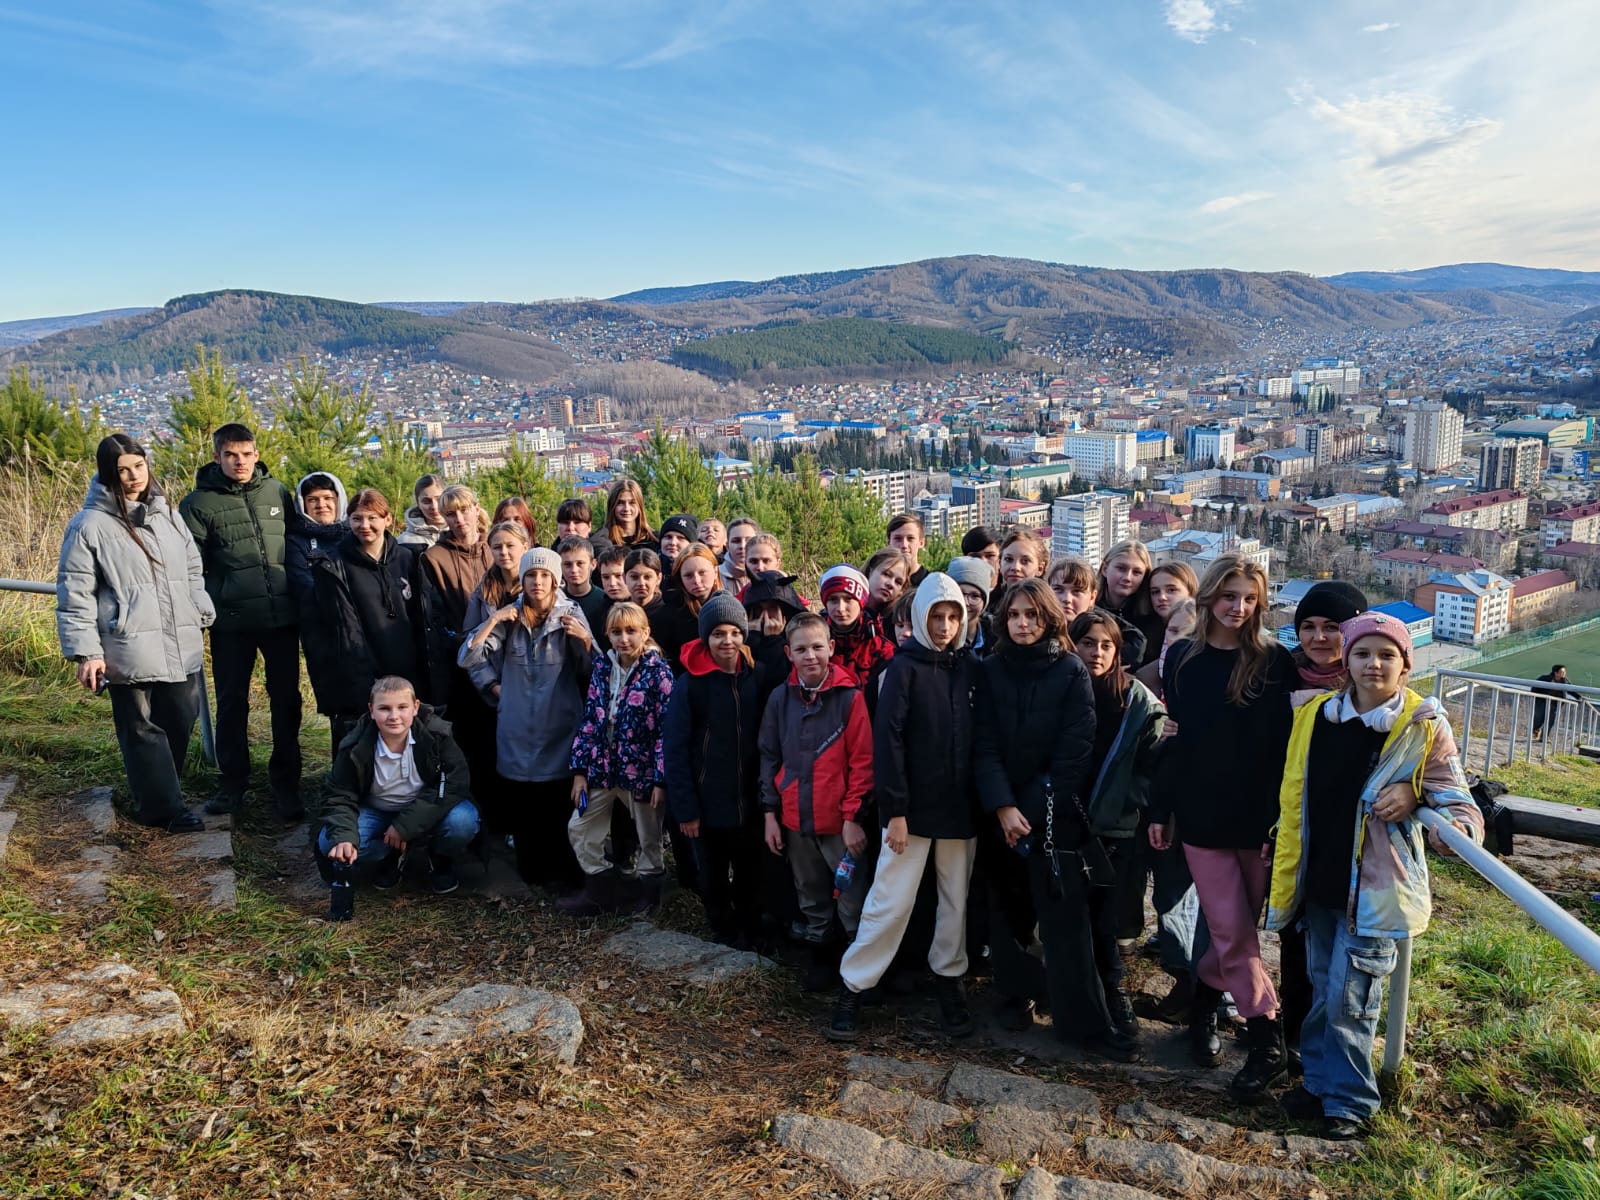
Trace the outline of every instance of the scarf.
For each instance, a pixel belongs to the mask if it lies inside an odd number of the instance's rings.
[[[1318,666],[1302,651],[1295,654],[1296,666],[1301,683],[1304,687],[1320,690],[1334,690],[1340,688],[1346,680],[1347,676],[1342,662],[1336,662],[1327,666]]]

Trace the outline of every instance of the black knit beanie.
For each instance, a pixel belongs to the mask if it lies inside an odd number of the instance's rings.
[[[1353,585],[1338,579],[1318,583],[1309,589],[1295,610],[1294,625],[1297,630],[1307,618],[1320,617],[1339,623],[1349,620],[1368,609],[1369,603],[1364,593]]]

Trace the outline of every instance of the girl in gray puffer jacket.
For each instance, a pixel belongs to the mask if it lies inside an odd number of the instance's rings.
[[[180,778],[199,704],[199,675],[203,661],[202,630],[212,624],[216,612],[204,586],[201,559],[193,537],[175,515],[152,478],[146,451],[125,433],[103,438],[96,453],[97,472],[81,511],[69,523],[62,543],[57,576],[57,625],[63,654],[77,665],[77,678],[87,689],[110,691],[114,725],[138,822],[178,832],[199,830],[203,822],[185,806]]]

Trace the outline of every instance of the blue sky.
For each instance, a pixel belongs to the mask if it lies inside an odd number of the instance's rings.
[[[1096,3],[690,0],[668,5],[622,0],[219,0],[215,3],[0,0],[0,101],[9,171],[0,195],[0,320],[160,302],[181,293],[240,286],[359,299],[531,299],[982,253],[1131,268],[1392,269],[1480,259],[1600,270],[1600,94],[1591,71],[1600,18],[1596,0],[1102,0]]]

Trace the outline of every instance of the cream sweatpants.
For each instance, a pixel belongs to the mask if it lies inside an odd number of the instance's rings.
[[[967,970],[966,933],[967,898],[977,839],[932,839],[910,835],[906,849],[897,855],[884,840],[855,938],[844,955],[840,969],[841,979],[855,993],[876,986],[891,964],[907,928],[930,851],[934,857],[937,891],[935,930],[927,962],[936,975],[960,978]]]

